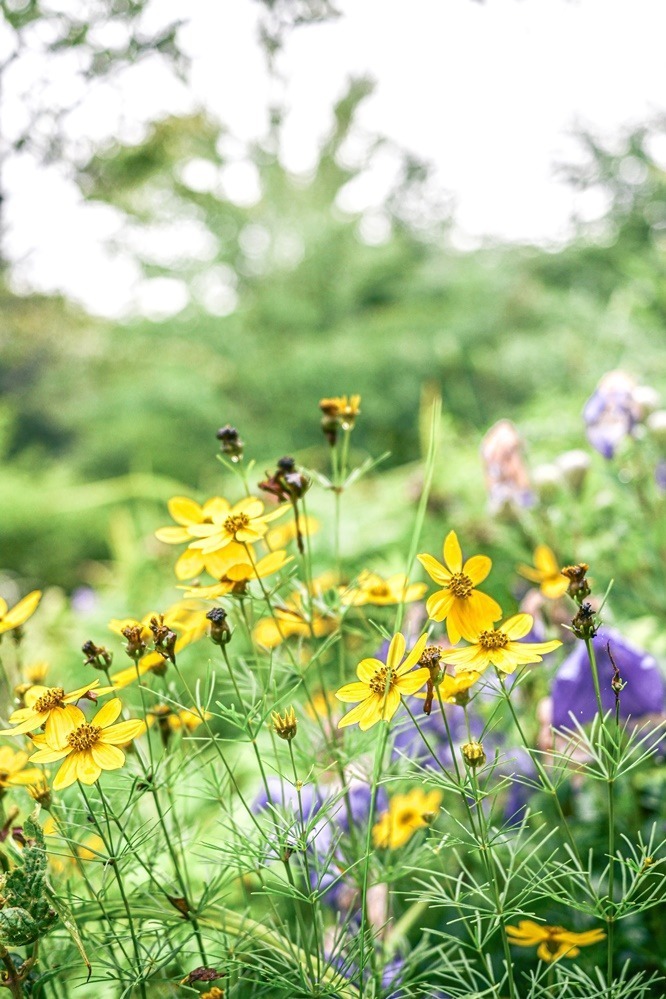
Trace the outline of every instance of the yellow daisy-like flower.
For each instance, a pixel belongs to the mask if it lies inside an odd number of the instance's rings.
[[[360,682],[345,685],[336,692],[336,697],[343,702],[361,702],[340,720],[338,728],[358,723],[361,730],[365,731],[381,720],[390,721],[399,706],[402,695],[413,694],[425,684],[431,674],[427,668],[411,669],[418,663],[428,638],[424,634],[404,660],[407,642],[401,633],[396,633],[390,643],[386,663],[374,658],[363,659],[358,665],[356,671]]]
[[[444,587],[429,597],[426,606],[430,619],[440,622],[446,619],[447,634],[450,642],[455,645],[464,633],[477,628],[481,629],[499,619],[502,614],[499,604],[486,594],[479,592],[476,588],[488,575],[492,566],[491,559],[484,555],[473,556],[463,564],[462,551],[455,531],[450,531],[446,538],[443,547],[444,566],[429,554],[418,554],[418,559],[434,581]]]
[[[502,672],[509,674],[514,672],[518,666],[542,661],[542,656],[559,647],[562,643],[558,640],[536,643],[519,641],[529,633],[533,624],[532,615],[521,613],[510,618],[497,629],[484,627],[475,631],[467,631],[464,636],[471,644],[464,648],[451,650],[443,650],[442,660],[457,667],[457,671],[465,672],[471,670],[481,673],[492,665]]]
[[[43,780],[43,773],[38,767],[26,768],[29,757],[28,752],[16,751],[7,746],[1,746],[0,751],[0,792],[11,786],[22,786],[33,785]]]
[[[423,583],[408,584],[407,577],[404,573],[395,574],[385,579],[378,574],[364,569],[359,575],[356,585],[341,589],[341,604],[348,606],[360,606],[368,604],[379,606],[384,606],[412,602],[421,598],[427,589],[427,585]]]
[[[290,637],[319,638],[332,633],[338,627],[338,618],[330,612],[313,605],[311,617],[304,607],[303,599],[300,593],[294,593],[291,598],[275,609],[275,617],[259,620],[252,633],[254,642],[263,648],[272,649]]]
[[[87,722],[84,713],[75,707],[76,717],[72,717],[68,731],[58,745],[46,745],[30,757],[31,762],[48,763],[64,760],[53,781],[53,790],[64,789],[78,780],[87,785],[95,784],[103,770],[113,770],[121,768],[125,762],[125,755],[119,747],[125,745],[145,732],[146,726],[142,719],[134,719],[114,724],[122,709],[120,698],[113,698],[104,705],[93,718],[91,722]]]
[[[201,506],[193,500],[178,496],[169,500],[168,509],[175,522],[180,526],[159,528],[154,535],[162,542],[168,544],[190,544],[194,536],[189,529],[203,525],[214,525],[214,514],[223,515],[229,508],[228,502],[220,497],[212,497]],[[233,543],[222,552],[213,552],[206,554],[196,549],[188,548],[181,554],[175,565],[174,570],[178,579],[183,580],[191,579],[205,571],[215,578],[220,578],[232,563],[235,555],[238,561],[247,560],[247,552],[242,544]]]
[[[43,684],[45,678],[49,668],[49,662],[42,660],[26,665],[23,669],[23,674],[27,682],[32,685]]]
[[[442,799],[442,793],[435,790],[425,794],[420,788],[416,788],[407,793],[394,795],[390,800],[388,810],[381,814],[372,831],[374,847],[396,849],[406,844],[415,832],[431,823]]]
[[[538,584],[542,594],[549,599],[557,599],[566,593],[570,582],[561,572],[560,565],[553,551],[546,545],[542,544],[537,546],[534,552],[534,567],[523,564],[518,566],[519,573],[527,579]]]
[[[29,619],[36,609],[42,596],[42,592],[36,589],[23,598],[10,610],[7,603],[4,599],[0,598],[0,635],[20,627]]]
[[[264,538],[264,541],[271,550],[284,549],[287,544],[296,539],[298,535],[295,518],[293,518],[283,524],[278,525],[270,529]],[[320,527],[319,521],[312,517],[299,515],[299,523],[302,537],[310,536],[317,532]]]
[[[355,394],[348,397],[346,395],[338,397],[333,397],[321,399],[319,403],[319,407],[326,417],[339,420],[343,429],[349,429],[353,426],[358,415],[360,415],[360,406],[361,398],[360,394]]]
[[[482,673],[470,670],[457,675],[445,674],[438,686],[439,691],[442,699],[445,703],[458,704],[463,698],[465,703],[469,698],[465,697],[470,687],[477,682]],[[420,692],[415,695],[420,699],[424,699],[428,696],[425,692]]]
[[[506,926],[507,936],[511,944],[525,947],[538,946],[537,955],[540,959],[546,962],[553,962],[563,957],[573,958],[579,955],[581,946],[588,946],[599,942],[605,938],[605,933],[599,929],[581,932],[570,931],[560,926],[551,926],[540,924],[530,920],[520,920],[518,927]]]
[[[264,503],[256,497],[246,497],[232,507],[227,501],[221,499],[212,515],[212,522],[208,524],[192,524],[187,529],[191,537],[199,539],[190,543],[190,548],[206,555],[219,550],[234,542],[241,544],[253,544],[265,536],[268,530],[267,523],[283,515],[290,507],[287,503],[264,515]]]
[[[287,556],[286,550],[272,552],[262,558],[253,565],[249,560],[247,550],[243,548],[241,560],[230,565],[220,577],[218,583],[208,586],[191,586],[185,590],[187,596],[205,599],[216,599],[232,592],[244,592],[248,582],[274,574],[284,568],[289,562],[293,561],[293,556]],[[225,548],[223,552],[229,550]]]
[[[92,690],[99,687],[100,680],[96,679],[77,689],[68,693],[61,687],[32,686],[24,695],[25,708],[16,709],[9,718],[9,722],[15,727],[0,731],[0,735],[17,735],[37,730],[43,726],[47,740],[51,744],[58,744],[61,738],[69,729],[71,720],[78,716],[79,709],[74,706],[75,702]]]

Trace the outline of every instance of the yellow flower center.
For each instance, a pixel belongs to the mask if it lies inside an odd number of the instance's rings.
[[[225,521],[223,525],[225,531],[231,535],[235,536],[237,532],[248,527],[250,523],[250,519],[247,514],[243,513],[229,516]]]
[[[52,710],[56,708],[64,706],[63,701],[65,690],[61,687],[51,688],[44,694],[35,701],[33,708],[37,712],[44,712]]]
[[[411,826],[421,818],[415,809],[405,809],[398,817],[398,825]]]
[[[369,591],[369,594],[374,597],[385,597],[390,595],[389,587],[385,584],[378,584],[371,587]]]
[[[503,631],[484,631],[479,634],[479,645],[485,650],[490,651],[507,648],[509,642],[509,638]]]
[[[67,742],[74,750],[79,752],[87,750],[96,744],[102,731],[101,727],[87,723],[83,723],[67,736]]]
[[[391,667],[385,666],[377,671],[371,679],[368,685],[371,691],[380,695],[384,695],[387,691],[391,689],[393,681],[393,671]]]
[[[5,787],[8,781],[10,775],[8,771],[0,771],[0,787]]]
[[[461,572],[452,575],[447,586],[456,598],[468,598],[475,586],[469,576],[462,572]]]

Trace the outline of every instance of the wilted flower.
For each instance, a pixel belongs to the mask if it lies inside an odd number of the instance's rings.
[[[605,933],[599,929],[581,932],[570,931],[560,926],[549,926],[537,923],[531,920],[521,920],[517,927],[507,926],[507,935],[510,943],[519,946],[527,947],[538,946],[537,955],[543,961],[552,962],[564,957],[576,957],[580,952],[580,947],[595,944],[605,938]]]
[[[620,370],[615,370],[605,374],[599,382],[593,394],[584,406],[583,414],[588,439],[594,448],[606,459],[611,459],[622,441],[632,433],[640,416],[640,411],[635,398],[636,382],[632,376]]]
[[[608,644],[625,684],[620,696],[620,715],[623,719],[630,716],[634,719],[663,713],[665,705],[665,683],[656,659],[650,654],[631,644],[615,629],[601,627],[592,641],[597,663],[602,705],[605,711],[615,707],[615,695],[612,688],[613,666],[608,650]],[[598,710],[591,670],[586,648],[582,643],[576,643],[573,652],[566,658],[557,671],[552,686],[552,723],[555,728],[571,727],[572,717],[582,724],[594,718]]]
[[[481,446],[481,453],[484,465],[486,485],[491,511],[499,512],[508,506],[528,507],[534,504],[534,496],[523,454],[524,448],[522,439],[511,421],[503,419],[493,425],[484,437]]]

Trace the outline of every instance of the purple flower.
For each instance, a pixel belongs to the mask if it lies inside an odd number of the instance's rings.
[[[617,448],[624,438],[631,435],[640,416],[640,412],[635,399],[636,384],[633,378],[625,372],[617,370],[608,373],[603,376],[594,392],[585,405],[583,412],[587,436],[592,446],[606,459],[612,459]]]
[[[611,687],[613,668],[607,649],[608,644],[625,686],[620,695],[620,714],[622,718],[631,717],[636,720],[647,715],[660,714],[664,712],[665,692],[664,680],[654,656],[629,644],[616,629],[601,628],[593,640],[598,669],[602,704],[606,711],[615,706],[615,695]],[[555,676],[552,689],[552,723],[555,728],[571,727],[573,718],[582,723],[589,721],[598,713],[592,673],[584,642],[577,642],[574,650],[561,665]]]

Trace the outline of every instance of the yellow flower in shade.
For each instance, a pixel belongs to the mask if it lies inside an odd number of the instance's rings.
[[[11,786],[21,786],[34,785],[44,780],[42,771],[36,767],[26,767],[29,757],[27,752],[15,751],[8,746],[1,746],[0,751],[0,793]]]
[[[291,541],[296,540],[297,536],[296,522],[293,518],[282,524],[278,525],[270,529],[263,539],[267,546],[272,550],[284,549]],[[302,537],[310,536],[318,531],[320,527],[319,521],[312,517],[299,515],[299,521]]]
[[[267,649],[274,648],[290,637],[319,638],[332,633],[338,627],[338,618],[326,609],[321,609],[313,604],[311,616],[309,609],[305,609],[303,599],[300,593],[295,593],[290,600],[284,602],[282,606],[275,607],[275,617],[261,619],[252,631],[254,643]]]
[[[558,640],[537,643],[519,641],[531,631],[533,620],[531,615],[522,613],[511,617],[497,629],[485,627],[475,631],[467,631],[464,636],[471,644],[464,648],[443,651],[442,660],[457,667],[457,672],[465,672],[471,670],[480,673],[492,665],[505,674],[513,673],[518,666],[542,661],[542,656],[558,648],[562,643]]]
[[[418,787],[407,793],[394,795],[390,800],[388,810],[381,814],[372,831],[374,847],[396,849],[404,845],[417,830],[430,824],[441,803],[442,795],[439,791],[424,792]]]
[[[439,684],[437,685],[442,699],[445,703],[458,704],[465,703],[469,700],[468,693],[470,687],[477,682],[482,673],[470,670],[457,675],[445,674]],[[415,696],[421,699],[425,699],[427,694],[419,691]]]
[[[411,669],[418,663],[428,638],[424,634],[404,660],[407,642],[401,633],[397,633],[391,640],[386,663],[374,658],[363,659],[357,666],[357,675],[360,681],[345,685],[336,692],[336,697],[343,702],[361,702],[340,720],[338,728],[358,723],[361,730],[365,731],[381,720],[390,721],[399,705],[402,695],[413,694],[423,686],[431,675],[427,668]]]
[[[0,735],[17,735],[37,730],[43,726],[47,740],[51,744],[58,744],[63,734],[69,731],[71,720],[77,717],[80,712],[74,705],[82,697],[99,687],[100,680],[96,679],[77,689],[68,693],[61,687],[31,686],[24,696],[25,707],[14,711],[9,718],[12,728],[0,731]]]
[[[437,622],[445,620],[450,644],[456,644],[464,633],[477,628],[481,629],[499,619],[503,613],[498,603],[486,594],[480,592],[475,588],[487,577],[492,565],[491,559],[483,555],[473,556],[463,564],[462,552],[455,532],[451,531],[446,537],[443,547],[444,566],[428,554],[419,554],[418,559],[434,581],[444,587],[429,597],[426,606],[429,617]]]
[[[253,580],[266,577],[282,570],[289,562],[293,561],[293,556],[288,556],[285,550],[272,552],[252,564],[249,560],[248,552],[243,547],[241,560],[230,565],[220,578],[218,583],[207,586],[191,586],[186,589],[187,596],[205,599],[216,599],[231,593],[244,593],[248,583]],[[229,550],[225,548],[221,554]]]
[[[75,709],[77,716],[72,718],[68,731],[58,745],[51,744],[41,748],[30,758],[32,762],[49,763],[63,760],[52,784],[54,790],[64,789],[78,780],[87,785],[91,785],[97,781],[103,770],[113,770],[121,768],[125,762],[125,755],[119,747],[125,745],[145,732],[146,726],[142,719],[134,719],[114,724],[122,709],[120,698],[113,698],[106,703],[88,723],[82,711]]]
[[[165,544],[190,544],[194,538],[189,528],[214,524],[213,516],[217,513],[221,515],[229,508],[228,501],[220,497],[214,497],[208,500],[201,506],[194,501],[185,497],[173,497],[168,503],[169,512],[179,526],[175,527],[164,527],[157,530],[154,535]],[[205,571],[215,578],[220,578],[232,562],[235,555],[239,561],[247,560],[247,554],[243,545],[235,543],[229,546],[232,550],[221,557],[221,553],[213,552],[205,555],[199,550],[188,548],[181,554],[174,567],[177,578],[181,580],[191,579]]]
[[[31,616],[37,608],[42,595],[41,591],[35,590],[30,593],[21,600],[10,610],[5,600],[0,597],[0,635],[18,628],[24,624]]]
[[[23,674],[27,682],[32,685],[43,684],[45,678],[49,668],[49,663],[46,661],[37,661],[24,667]]]
[[[525,947],[538,946],[537,955],[540,959],[546,962],[552,962],[564,957],[576,957],[580,952],[580,947],[594,944],[599,942],[605,938],[605,933],[599,929],[580,932],[569,931],[559,926],[548,926],[529,920],[520,920],[518,927],[506,926],[508,940],[512,944]]]
[[[173,710],[167,705],[159,704],[148,709],[147,716],[148,727],[156,722],[170,730],[176,732],[182,730],[189,732],[194,731],[198,726],[212,717],[211,712],[187,709]]]
[[[534,554],[534,567],[523,564],[518,566],[519,573],[527,579],[538,584],[542,594],[549,599],[556,599],[566,594],[569,584],[569,579],[562,575],[559,563],[553,551],[546,545],[537,545]]]
[[[360,412],[361,395],[357,394],[356,395],[325,398],[320,400],[319,407],[325,416],[339,421],[343,429],[349,429],[354,426],[355,421]]]
[[[199,551],[206,555],[219,550],[234,542],[241,544],[253,544],[265,536],[268,530],[267,524],[287,512],[290,507],[286,504],[264,514],[264,503],[256,497],[246,497],[233,506],[223,499],[212,516],[212,524],[194,524],[188,527],[190,536],[199,539],[190,543],[190,548]]]
[[[359,575],[356,585],[341,589],[341,604],[348,606],[361,606],[367,604],[382,606],[412,602],[421,598],[425,593],[427,585],[423,583],[408,584],[407,577],[404,573],[395,574],[385,579],[378,574],[364,569]]]
[[[176,654],[189,645],[202,638],[206,634],[209,623],[206,617],[207,608],[201,601],[186,599],[176,603],[162,615],[151,611],[140,620],[130,618],[122,619],[114,619],[109,622],[109,628],[118,635],[122,635],[125,629],[137,627],[141,628],[141,638],[147,645],[153,641],[153,635],[150,629],[151,620],[163,618],[164,625],[176,633],[177,637],[174,650]],[[164,658],[159,652],[149,651],[138,662],[138,672],[140,676],[164,665]],[[132,666],[111,675],[114,688],[118,689],[123,688],[137,679],[137,668]]]

